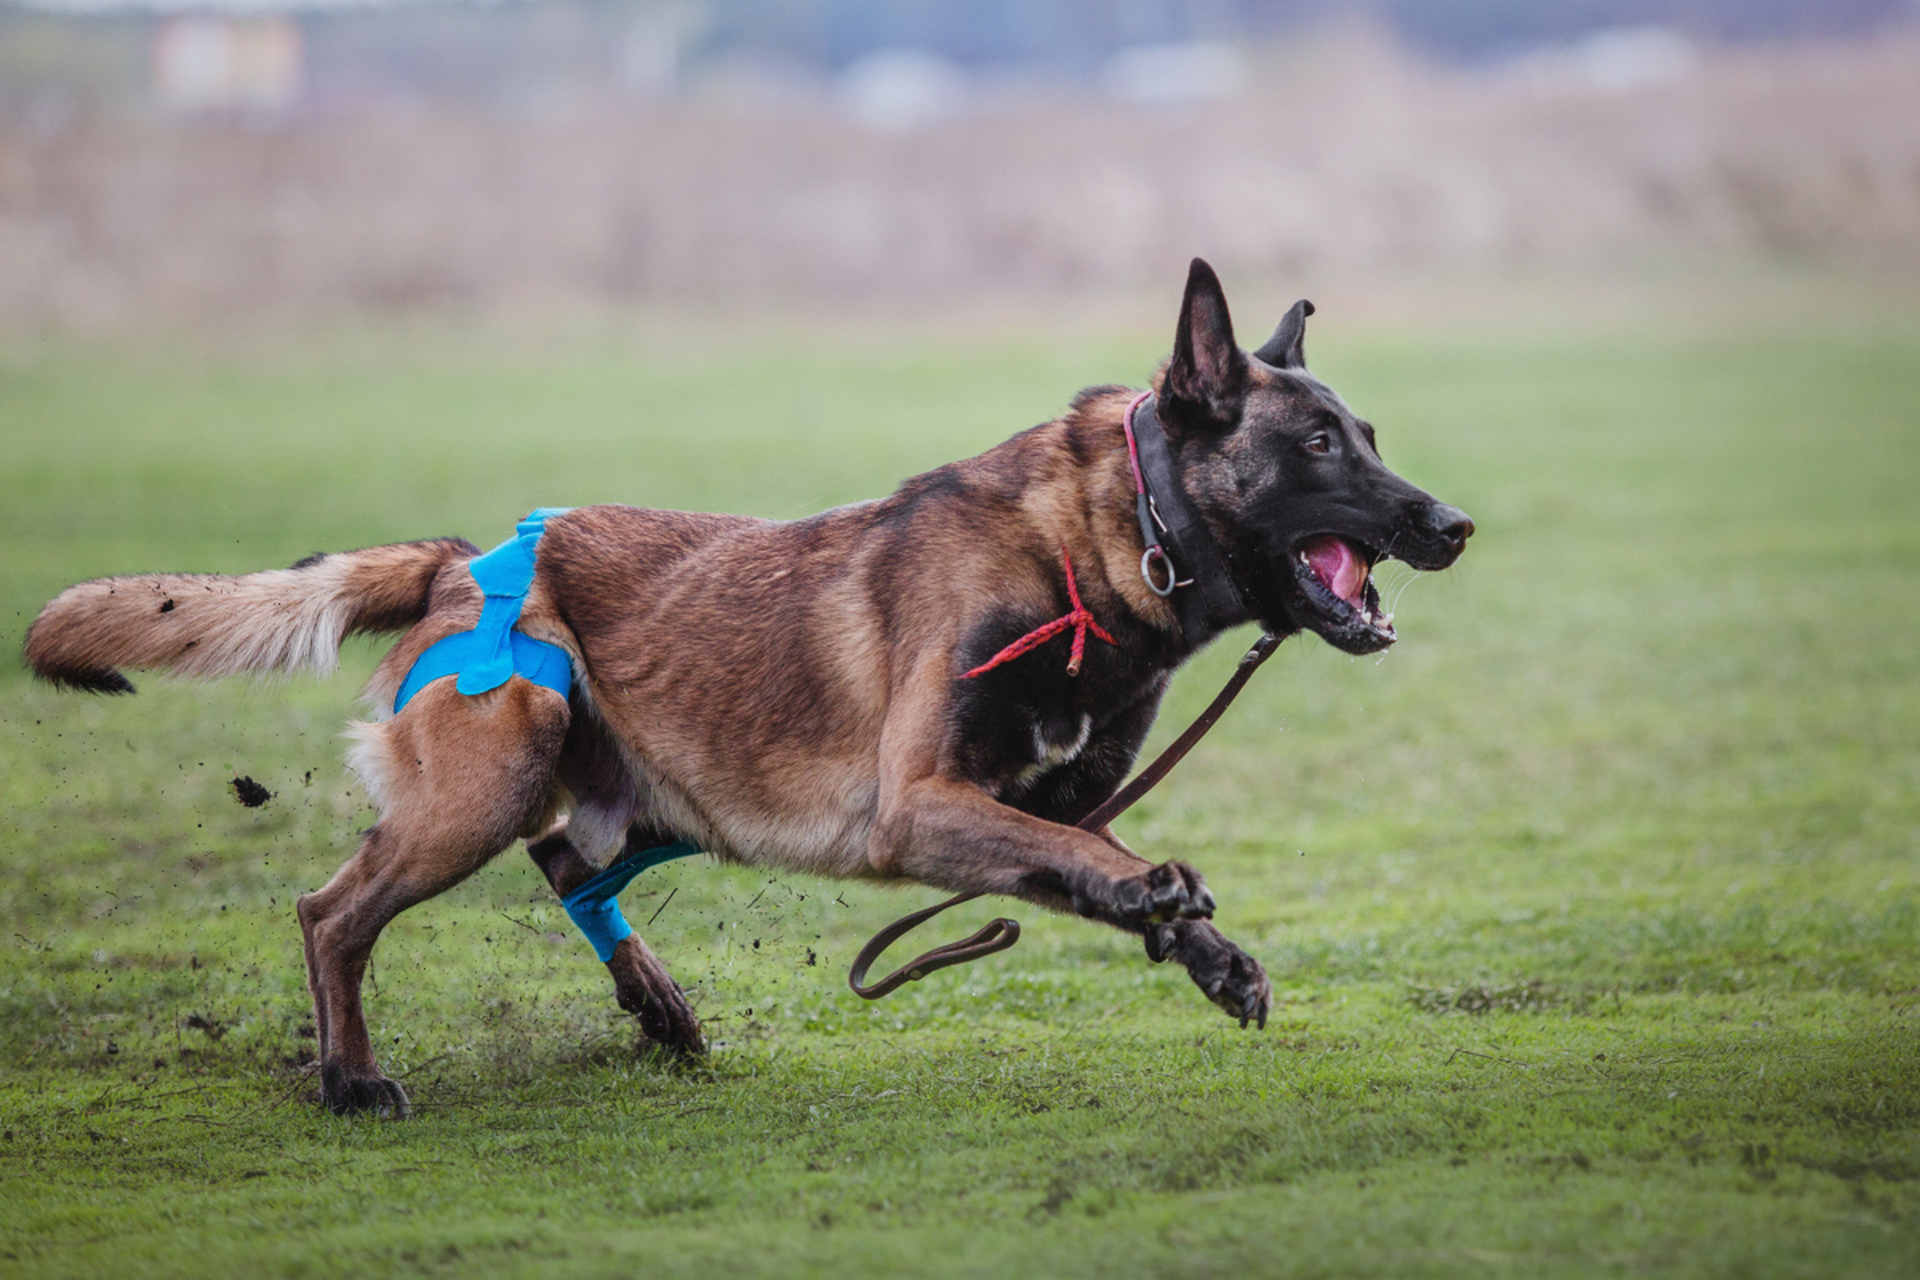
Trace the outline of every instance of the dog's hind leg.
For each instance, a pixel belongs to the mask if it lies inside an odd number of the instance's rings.
[[[635,933],[619,941],[606,964],[615,984],[615,997],[620,1006],[637,1017],[647,1039],[677,1054],[694,1055],[706,1052],[704,1032],[687,998],[658,957]],[[528,852],[558,896],[563,898],[595,875],[595,869],[562,832],[528,842]],[[672,842],[671,838],[638,826],[629,829],[622,857]]]
[[[321,1044],[322,1101],[335,1114],[367,1112],[404,1117],[410,1107],[403,1087],[380,1072],[359,996],[362,979],[379,932],[399,913],[456,885],[521,836],[539,831],[551,820],[554,767],[568,721],[567,704],[554,692],[517,678],[500,688],[471,698],[458,695],[450,679],[424,689],[395,720],[363,728],[352,761],[382,813],[353,856],[324,887],[297,902]]]

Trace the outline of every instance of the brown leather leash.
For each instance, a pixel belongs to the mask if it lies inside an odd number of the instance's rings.
[[[852,990],[863,999],[876,1000],[939,969],[968,962],[1012,947],[1021,935],[1019,923],[1009,918],[996,918],[970,937],[935,948],[869,986],[862,983],[873,962],[897,940],[940,913],[983,895],[970,891],[898,919],[875,935],[857,955],[847,977]],[[1203,713],[1180,736],[1130,782],[1076,824],[1082,831],[1099,831],[1157,785],[1220,719],[1257,669],[1278,647],[1282,638],[1265,633],[1240,660],[1232,677]]]

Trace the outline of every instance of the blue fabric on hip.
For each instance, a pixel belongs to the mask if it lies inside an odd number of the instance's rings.
[[[535,573],[537,548],[547,519],[565,513],[568,508],[540,508],[518,523],[514,537],[468,563],[470,571],[485,595],[480,619],[472,630],[441,638],[418,657],[395,695],[395,715],[429,682],[455,674],[457,691],[467,696],[498,688],[515,674],[568,696],[573,682],[569,655],[560,646],[527,636],[515,629]],[[618,943],[634,932],[617,905],[617,894],[640,873],[663,862],[702,852],[683,840],[624,858],[583,883],[561,901],[567,912],[586,937],[603,963],[610,960]]]
[[[561,900],[566,911],[587,938],[603,963],[611,959],[618,942],[631,935],[633,931],[621,912],[616,899],[619,892],[640,873],[663,862],[699,853],[700,849],[682,840],[668,845],[653,848],[618,861],[577,888]]]
[[[442,638],[421,654],[396,693],[393,709],[396,715],[425,684],[448,675],[457,675],[456,690],[465,695],[475,695],[502,686],[514,673],[568,696],[572,683],[571,663],[565,649],[514,630],[534,576],[537,549],[547,519],[565,513],[568,508],[540,508],[519,522],[514,537],[469,562],[469,570],[485,595],[481,616],[474,629]]]

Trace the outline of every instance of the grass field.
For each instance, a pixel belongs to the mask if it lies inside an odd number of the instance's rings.
[[[1920,312],[1869,327],[1785,315],[1732,322],[1342,329],[1335,306],[1314,325],[1313,363],[1378,425],[1389,463],[1475,515],[1480,534],[1457,570],[1403,584],[1396,651],[1353,661],[1308,638],[1286,645],[1213,738],[1121,827],[1138,848],[1200,865],[1221,901],[1219,924],[1269,966],[1278,1000],[1266,1033],[1241,1032],[1125,937],[1023,908],[1020,947],[866,1007],[844,989],[845,963],[870,930],[931,896],[676,862],[635,883],[626,910],[691,991],[718,1045],[706,1066],[676,1071],[638,1054],[601,971],[517,850],[387,931],[368,988],[377,1045],[420,1109],[409,1123],[328,1118],[300,1065],[313,1049],[292,899],[328,876],[370,814],[339,763],[338,728],[377,650],[355,644],[334,681],[197,687],[148,678],[136,699],[62,697],[0,670],[0,1276],[1504,1275],[1909,1276],[1920,1274],[1920,344]],[[10,645],[60,585],[113,571],[276,567],[311,551],[453,532],[491,546],[528,507],[613,500],[794,515],[862,497],[1054,414],[1081,384],[1142,380],[1165,340],[1159,330],[1000,337],[764,331],[748,343],[612,329],[525,344],[448,334],[218,350],[20,341],[0,349],[0,600]],[[1249,637],[1232,636],[1180,678],[1156,741],[1198,710]],[[248,810],[229,788],[244,773],[275,794]]]

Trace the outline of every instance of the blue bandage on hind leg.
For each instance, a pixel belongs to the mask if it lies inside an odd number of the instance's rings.
[[[604,963],[610,960],[618,943],[634,932],[617,904],[617,895],[640,873],[663,862],[702,852],[683,840],[668,845],[652,848],[619,861],[585,882],[562,899],[562,906],[593,947],[598,958]]]
[[[593,947],[598,958],[604,963],[610,961],[618,942],[631,935],[633,931],[620,909],[617,901],[611,897],[582,902],[577,902],[570,897],[564,904],[570,916]]]

